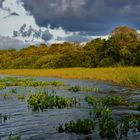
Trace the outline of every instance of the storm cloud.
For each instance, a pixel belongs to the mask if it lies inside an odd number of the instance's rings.
[[[50,24],[52,28],[62,27],[67,31],[77,32],[76,31],[92,35],[102,35],[107,34],[116,26],[123,25],[127,25],[132,26],[138,29],[140,28],[140,17],[139,19],[140,13],[139,15],[140,7],[140,1],[138,0],[40,0],[42,1],[36,0],[21,0],[24,2],[24,6],[27,11],[32,15],[33,15],[37,24],[41,27],[46,27]]]
[[[0,8],[2,8],[2,5],[4,0],[0,0]]]

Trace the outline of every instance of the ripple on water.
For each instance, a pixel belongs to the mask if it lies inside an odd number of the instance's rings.
[[[5,123],[0,124],[0,138],[1,140],[5,140],[11,132],[14,134],[18,134],[20,133],[23,139],[27,139],[27,140],[31,138],[34,140],[73,140],[83,139],[86,137],[82,135],[70,134],[63,133],[61,134],[56,132],[56,127],[60,123],[64,123],[71,120],[81,118],[85,118],[89,117],[89,111],[90,107],[87,104],[84,99],[87,95],[93,95],[97,97],[100,97],[108,95],[122,95],[122,94],[128,98],[128,99],[132,99],[135,103],[135,101],[139,101],[140,97],[140,91],[138,90],[127,88],[121,87],[116,85],[112,85],[104,82],[85,80],[80,80],[53,78],[39,78],[38,76],[37,80],[52,81],[56,80],[64,82],[67,85],[75,86],[75,85],[79,86],[90,87],[97,87],[101,89],[101,93],[88,92],[72,93],[66,90],[67,89],[59,88],[55,87],[54,90],[56,90],[58,95],[65,97],[77,97],[81,99],[80,104],[81,102],[81,106],[76,108],[64,109],[49,109],[43,112],[33,112],[29,109],[27,104],[26,102],[22,102],[14,99],[6,100],[1,100],[0,98],[0,113],[7,114],[9,118]],[[139,111],[133,110],[129,108],[114,108],[113,115],[117,117],[121,115],[130,113],[139,114]],[[39,89],[37,88],[27,88],[17,87],[18,92],[26,95],[27,94],[29,90],[35,91]],[[140,135],[134,135],[130,133],[129,135],[129,139],[132,140],[140,139]],[[93,139],[100,140],[100,137],[99,137],[97,132],[96,131],[94,135],[88,135]],[[11,89],[12,88],[7,88],[4,90],[0,90],[0,94],[6,93],[10,91]],[[52,87],[50,87],[51,91]]]

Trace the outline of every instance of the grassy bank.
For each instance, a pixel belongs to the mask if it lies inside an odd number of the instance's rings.
[[[140,88],[140,67],[118,67],[116,68],[74,68],[56,69],[38,69],[40,70],[32,69],[16,69],[0,70],[0,74],[20,75],[25,76],[47,76],[54,77],[69,78],[80,79],[84,79],[97,80],[110,81],[117,84],[128,86],[136,87]]]

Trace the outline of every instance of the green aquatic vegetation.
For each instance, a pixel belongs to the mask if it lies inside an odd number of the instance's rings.
[[[95,108],[97,109],[93,109],[92,112],[91,110],[89,114],[91,118],[92,116],[94,119],[102,117],[101,116],[103,108]]]
[[[92,105],[96,105],[100,102],[99,101],[96,97],[92,96],[88,96],[84,98],[86,99],[85,100],[88,104]]]
[[[68,91],[75,92],[83,91],[88,92],[100,92],[100,89],[95,87],[83,87],[77,86],[73,86],[67,89],[70,90]]]
[[[6,114],[4,115],[0,114],[0,123],[4,123],[3,122],[5,123],[8,119],[8,116]]]
[[[22,94],[16,94],[17,99],[23,101],[25,100],[25,96]]]
[[[24,82],[19,83],[19,86],[25,86],[36,87],[40,86],[41,87],[52,85],[53,86],[59,86],[64,84],[58,81],[49,82],[47,81],[26,81]]]
[[[121,126],[120,123],[120,121],[115,120],[117,121],[115,121],[112,116],[112,110],[108,108],[97,108],[93,110],[92,109],[92,114],[93,112],[92,116],[95,120],[96,119],[98,118],[98,122],[97,123],[99,126],[99,134],[101,138],[113,139],[118,137],[119,131],[119,126]],[[121,132],[120,133],[121,135]]]
[[[120,121],[119,128],[120,134],[120,138],[124,137],[123,136],[127,137],[128,135],[128,131],[129,133],[130,128],[132,128],[134,124],[133,122],[135,122],[135,117],[132,115],[127,115],[129,116],[122,117]],[[134,127],[133,129],[135,129]]]
[[[28,78],[18,77],[3,77],[5,78],[0,78],[0,82],[3,83],[15,83],[29,81],[34,81],[36,79],[32,78]]]
[[[3,93],[5,94],[1,94],[0,97],[1,97],[5,100],[7,100],[12,98],[12,93]]]
[[[4,78],[0,78],[0,82],[1,82],[14,81],[18,79],[15,77],[2,77]]]
[[[102,118],[102,119],[99,123],[99,134],[101,137],[102,138],[112,139],[116,138],[118,130],[117,126],[117,122],[110,118]]]
[[[53,93],[54,94],[49,94],[45,92],[40,92],[36,94],[34,94],[30,93],[27,101],[29,105],[32,109],[34,111],[38,110],[39,112],[39,110],[43,111],[44,109],[53,108],[62,108],[75,106],[77,102],[76,98],[65,98],[58,96],[57,95]]]
[[[50,85],[57,86],[63,86],[65,84],[62,82],[58,81],[49,82],[52,84]]]
[[[4,122],[8,120],[8,118],[6,114],[5,116],[4,114],[3,119]]]
[[[93,105],[108,106],[112,107],[113,106],[117,106],[128,105],[128,103],[123,97],[119,96],[106,96],[101,98],[97,98],[93,96],[88,96],[84,99],[89,103],[87,104]]]
[[[137,105],[137,110],[139,110],[140,112],[140,101]]]
[[[94,92],[98,93],[102,91],[98,88],[96,87],[82,87],[81,90],[83,91],[90,92]]]
[[[111,139],[116,138],[117,132],[117,122],[112,119],[112,110],[111,110],[108,108],[101,108],[103,109],[94,110],[95,115],[99,115],[97,116],[101,118],[101,120],[99,122],[99,135],[102,137],[100,138],[104,138]]]
[[[112,114],[112,110],[108,108],[101,108],[100,107],[93,109],[91,112],[92,115],[90,116],[94,118],[94,119],[99,118],[97,119],[101,118],[106,119],[107,117],[107,119],[111,118]]]
[[[17,89],[15,88],[13,89],[11,89],[11,93],[17,93]]]
[[[102,118],[105,119],[111,119],[112,117],[112,110],[108,108],[106,108],[102,110]]]
[[[101,99],[103,101],[101,101],[104,106],[114,106],[125,105],[127,103],[124,99],[123,97],[119,96],[107,96]]]
[[[6,88],[6,85],[5,84],[1,84],[0,82],[0,90],[2,90]]]
[[[133,132],[134,133],[140,132],[140,117],[138,116],[134,116],[133,114],[129,114],[129,115],[121,117],[120,120],[117,121],[118,127],[117,133],[119,138],[122,139],[123,137],[127,138],[128,136],[129,131]]]
[[[58,132],[61,133],[65,132],[68,133],[84,134],[88,134],[92,133],[92,129],[93,131],[95,127],[95,122],[93,120],[87,119],[79,119],[77,120],[68,122],[70,123],[60,124],[57,128]]]
[[[77,92],[81,91],[81,88],[78,86],[72,86],[74,87],[70,87],[68,90],[72,92]]]
[[[10,133],[9,136],[8,140],[21,140],[21,135],[20,134],[16,136],[11,136],[14,134]]]
[[[136,128],[139,133],[140,131],[140,116],[138,119],[137,117],[137,121]]]
[[[50,86],[48,85],[56,86],[60,86],[64,85],[63,82],[57,81],[35,81],[35,79],[31,78],[23,78],[11,77],[7,77],[5,78],[1,78],[0,81],[1,84],[0,85],[9,86],[25,86],[23,87],[29,86],[34,87],[43,86],[41,87],[46,86]]]

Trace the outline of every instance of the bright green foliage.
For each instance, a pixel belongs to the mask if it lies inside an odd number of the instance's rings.
[[[43,111],[44,109],[53,108],[59,108],[72,107],[73,105],[75,106],[77,102],[76,99],[77,98],[65,98],[58,96],[54,94],[50,95],[48,93],[44,92],[39,92],[41,93],[34,94],[30,94],[28,99],[27,101],[29,105],[32,109],[34,111],[38,110],[39,112],[39,110]]]
[[[15,88],[11,90],[12,93],[16,93],[17,92],[17,88],[16,90]]]

